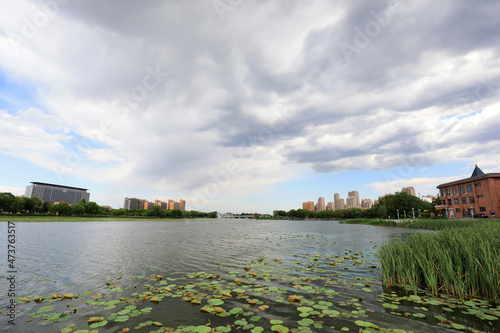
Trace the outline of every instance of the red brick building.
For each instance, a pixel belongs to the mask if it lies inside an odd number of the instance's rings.
[[[492,173],[486,174],[476,165],[471,177],[439,185],[436,187],[439,189],[441,198],[443,202],[441,206],[445,208],[448,218],[469,218],[473,215],[484,214],[490,217],[495,217],[498,213],[500,216],[500,173]]]

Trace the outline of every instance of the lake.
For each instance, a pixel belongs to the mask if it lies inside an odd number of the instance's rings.
[[[127,327],[132,332],[182,331],[187,332],[270,332],[274,331],[319,332],[373,330],[379,328],[421,332],[482,330],[496,332],[495,319],[483,320],[474,312],[465,314],[460,303],[444,296],[437,298],[424,294],[411,298],[399,290],[382,289],[379,264],[375,255],[377,248],[394,238],[413,232],[427,232],[400,228],[345,224],[334,221],[301,221],[233,220],[219,220],[135,221],[16,223],[16,280],[17,312],[14,326],[7,323],[8,290],[7,223],[0,223],[1,266],[0,327],[3,332],[86,332],[120,332]],[[79,295],[75,299],[51,300],[53,293]],[[101,317],[101,321],[89,327],[87,320],[91,317]],[[467,311],[485,304],[479,302],[466,307]],[[32,301],[37,295],[44,298],[40,304]],[[23,296],[32,299],[29,303],[22,303]]]

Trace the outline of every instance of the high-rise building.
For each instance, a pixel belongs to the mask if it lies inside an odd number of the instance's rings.
[[[326,210],[335,210],[334,202],[328,202],[326,206]]]
[[[334,200],[335,210],[343,209],[342,208],[340,204],[340,195],[339,193],[335,193],[334,196]]]
[[[320,196],[318,199],[318,201],[316,207],[316,211],[321,211],[325,210],[325,198]]]
[[[88,189],[79,188],[53,184],[38,182],[31,182],[32,185],[27,186],[25,192],[25,197],[31,198],[36,197],[40,200],[53,203],[60,201],[73,205],[79,202],[83,199],[87,202],[89,201],[90,193],[87,193]]]
[[[164,202],[160,200],[156,199],[154,203],[155,206],[160,206],[161,209],[166,210],[168,207],[168,203]]]
[[[310,211],[315,211],[315,206],[313,201],[309,201],[307,202],[303,202],[302,207],[304,209]]]
[[[174,209],[174,204],[175,202],[173,200],[169,199],[168,202],[168,210],[170,210]]]
[[[181,211],[185,211],[185,204],[186,204],[185,200],[181,199],[180,200],[180,209]]]
[[[358,208],[360,207],[360,203],[359,192],[354,190],[349,192],[348,193],[348,199],[346,200],[346,204],[348,208],[354,207]],[[349,198],[352,198],[350,201]]]
[[[416,193],[414,187],[410,186],[408,187],[404,187],[402,188],[402,192],[405,192],[413,196],[416,196]]]
[[[370,199],[363,199],[361,202],[361,208],[366,209],[368,209],[372,208],[373,204],[372,200]]]
[[[344,199],[340,198],[342,199],[339,199],[339,206],[340,208],[338,209],[346,209],[346,205]]]
[[[141,204],[141,199],[134,198],[130,198],[126,197],[124,200],[124,204],[123,208],[126,209],[133,210],[142,209]]]

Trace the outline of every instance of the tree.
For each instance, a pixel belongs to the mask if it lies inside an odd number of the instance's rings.
[[[72,215],[78,215],[76,216],[84,215],[86,211],[86,209],[85,205],[81,202],[79,202],[71,207],[71,211]]]
[[[171,210],[172,217],[174,218],[178,218],[182,217],[182,211],[180,209],[174,208],[176,209]]]
[[[60,202],[62,203],[57,204],[59,213],[59,215],[63,215],[68,216],[66,215],[71,215],[71,207],[68,203],[64,202]]]
[[[97,215],[99,211],[99,206],[94,202],[88,202],[85,206],[85,210],[87,214],[92,215]]]
[[[278,218],[283,218],[287,216],[287,212],[283,210],[277,210],[273,211],[273,217]]]
[[[0,196],[0,211],[3,212],[8,212],[8,213],[12,212],[12,205],[13,205],[15,201],[15,196],[11,193],[7,192],[5,193],[1,193]]]

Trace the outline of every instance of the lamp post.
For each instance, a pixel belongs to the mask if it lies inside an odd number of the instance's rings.
[[[473,221],[474,218],[474,211],[472,205],[470,209],[471,211],[471,217]]]
[[[412,208],[412,212],[413,220],[415,220],[415,213],[414,208]]]
[[[407,217],[406,216],[406,210],[404,210],[404,211],[405,221]]]
[[[397,217],[398,221],[400,217],[399,214],[399,209],[397,209]]]

